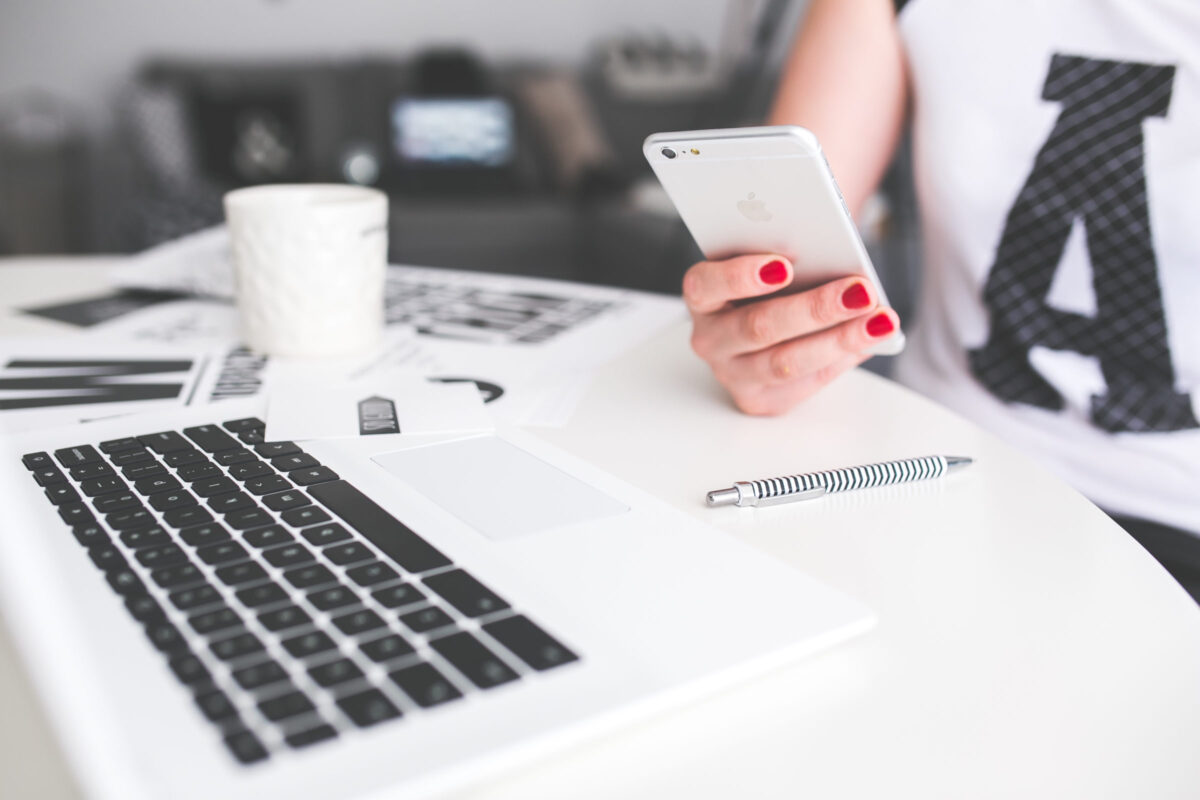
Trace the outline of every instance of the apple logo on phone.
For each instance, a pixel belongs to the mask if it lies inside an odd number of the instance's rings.
[[[737,207],[740,213],[749,220],[757,222],[765,222],[773,219],[773,214],[766,207],[765,201],[756,198],[755,192],[750,192],[745,199],[737,202]]]

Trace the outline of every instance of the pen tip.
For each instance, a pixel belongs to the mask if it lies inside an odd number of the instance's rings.
[[[974,459],[970,457],[954,456],[946,456],[945,458],[948,469],[959,468],[972,464]]]
[[[739,494],[736,489],[729,489],[715,490],[707,493],[706,498],[708,506],[718,506],[735,504],[739,498]]]

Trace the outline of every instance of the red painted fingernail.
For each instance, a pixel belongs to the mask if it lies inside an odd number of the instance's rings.
[[[895,330],[895,326],[893,322],[886,312],[873,316],[867,323],[866,327],[869,335],[877,338],[891,333]]]
[[[761,267],[759,272],[760,278],[764,283],[773,285],[782,283],[787,279],[788,273],[786,265],[781,261],[775,260]]]
[[[860,283],[855,283],[842,294],[842,302],[845,308],[850,309],[862,309],[869,305],[870,301],[870,296],[864,285]]]

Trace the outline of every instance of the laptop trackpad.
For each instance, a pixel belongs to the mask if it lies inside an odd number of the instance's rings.
[[[495,436],[487,436],[416,448],[376,456],[373,460],[389,472],[412,486],[423,495],[485,536],[494,540],[504,540],[536,532],[624,513],[628,507],[600,491],[516,446]]]

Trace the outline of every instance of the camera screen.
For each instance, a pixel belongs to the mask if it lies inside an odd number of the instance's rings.
[[[497,167],[506,165],[513,160],[515,135],[513,110],[505,99],[497,97],[474,98],[400,98],[393,103],[391,111],[392,140],[395,156],[407,166],[462,166]]]

